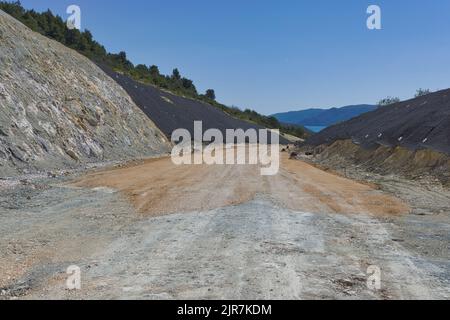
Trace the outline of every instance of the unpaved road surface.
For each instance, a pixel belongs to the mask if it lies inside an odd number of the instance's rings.
[[[282,170],[275,176],[261,176],[260,165],[237,165],[209,166],[205,165],[175,166],[169,158],[147,160],[142,164],[114,170],[109,170],[88,175],[70,185],[85,188],[107,188],[119,191],[126,196],[140,213],[146,216],[151,216],[181,212],[207,210],[247,202],[260,193],[289,209],[310,212],[341,213],[367,213],[383,215],[396,215],[409,213],[410,208],[397,198],[382,193],[370,186],[355,182],[323,171],[303,162],[289,160],[286,152],[281,157]]]
[[[450,298],[449,225],[450,192],[443,192],[441,213],[415,215],[409,204],[370,185],[360,183],[323,171],[301,161],[289,160],[283,155],[279,174],[271,177],[261,177],[258,166],[174,166],[169,159],[155,159],[124,167],[98,171],[69,180],[32,183],[1,189],[0,218],[0,298],[75,299],[260,299],[387,299]],[[81,290],[69,291],[66,287],[66,268],[72,265],[81,267]],[[378,266],[381,271],[381,290],[368,290],[368,266]]]

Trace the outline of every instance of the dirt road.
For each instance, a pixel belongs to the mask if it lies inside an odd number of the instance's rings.
[[[321,213],[328,213],[389,215],[408,214],[409,208],[398,199],[380,192],[372,187],[325,172],[304,162],[289,160],[287,152],[281,155],[281,170],[276,176],[261,176],[259,165],[203,165],[175,166],[169,158],[147,160],[142,164],[90,174],[70,185],[85,188],[108,188],[119,191],[127,196],[138,212],[146,216],[155,216],[180,212],[207,210],[244,203],[254,198],[258,194],[263,195],[284,207],[293,210]]]
[[[210,298],[249,299],[267,298],[282,299],[329,299],[450,298],[449,228],[449,211],[433,215],[411,215],[408,204],[369,185],[360,183],[326,172],[300,161],[290,160],[283,154],[279,175],[262,177],[258,166],[174,166],[169,159],[156,159],[120,168],[99,171],[53,185],[43,184],[3,193],[5,197],[0,208],[0,297],[72,299],[107,298],[156,299],[167,298],[206,299]],[[68,291],[66,287],[66,268],[74,264],[81,268],[82,290]],[[369,266],[378,266],[381,271],[381,290],[370,291],[367,284]],[[444,194],[445,201],[450,200],[450,194]]]

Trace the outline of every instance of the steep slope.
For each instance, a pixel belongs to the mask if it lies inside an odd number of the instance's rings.
[[[429,149],[440,152],[450,154],[450,89],[448,89],[410,100],[379,108],[375,111],[364,114],[358,117],[326,129],[308,139],[307,144],[314,145],[329,144],[337,140],[351,139],[356,143],[366,147],[375,147],[380,145],[392,147],[400,146],[411,150],[424,149]]]
[[[80,163],[132,158],[133,157],[158,154],[169,150],[168,141],[156,126],[134,103],[124,90],[88,59],[56,42],[34,32],[5,13],[0,11],[0,169],[0,176],[15,174],[25,170],[42,170],[80,165]]]
[[[188,98],[177,96],[159,89],[153,86],[140,83],[124,75],[115,72],[104,66],[100,67],[115,80],[125,89],[135,102],[156,124],[164,133],[168,137],[170,138],[174,130],[181,128],[189,130],[193,138],[194,126],[194,121],[202,121],[204,131],[213,128],[219,129],[225,137],[226,129],[241,129],[246,130],[252,128],[259,129],[263,129],[262,126],[234,118],[215,107],[204,102]],[[284,138],[280,136],[280,143],[285,144],[290,142]]]
[[[407,101],[383,107],[343,123],[331,127],[309,138],[301,147],[308,152],[316,153],[315,159],[325,165],[337,168],[356,164],[358,168],[373,172],[384,174],[398,174],[413,179],[431,176],[445,184],[450,186],[450,89],[448,89]]]
[[[286,113],[282,113],[274,115],[280,122],[291,123],[306,126],[330,126],[342,121],[345,121],[365,113],[375,110],[378,107],[371,105],[354,105],[352,106],[347,106],[339,108],[323,109],[310,109],[299,111],[295,111]]]
[[[192,80],[182,77],[178,69],[174,69],[171,77],[160,73],[159,68],[155,65],[149,66],[141,64],[135,65],[127,58],[126,52],[112,53],[107,51],[103,45],[97,41],[89,31],[69,30],[61,17],[55,15],[49,10],[42,12],[38,12],[24,8],[19,1],[14,2],[0,1],[0,9],[4,11],[23,23],[32,30],[61,43],[66,46],[75,50],[95,62],[106,66],[139,82],[151,84],[163,90],[168,90],[174,94],[195,99],[199,101],[203,101],[216,107],[235,118],[257,124],[264,127],[268,127],[274,129],[279,129],[288,136],[293,136],[303,138],[306,136],[305,131],[302,127],[290,126],[284,126],[278,122],[275,118],[262,115],[253,110],[248,109],[242,110],[224,105],[214,99],[214,90],[210,89],[209,95],[199,93],[196,88]]]

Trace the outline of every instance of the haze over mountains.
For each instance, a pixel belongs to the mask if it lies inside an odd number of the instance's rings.
[[[280,122],[305,126],[320,126],[327,127],[342,121],[345,121],[362,114],[368,112],[375,110],[378,106],[363,104],[359,105],[354,105],[337,108],[323,109],[312,108],[304,110],[280,113],[274,115]]]

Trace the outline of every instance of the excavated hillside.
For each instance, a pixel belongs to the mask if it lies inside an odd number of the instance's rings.
[[[305,144],[314,145],[330,144],[337,140],[344,140],[351,139],[357,144],[367,148],[381,146],[394,147],[399,146],[410,150],[427,149],[443,153],[450,154],[450,88],[421,97],[387,106],[381,107],[376,110],[328,128],[308,139]]]
[[[127,93],[119,85],[88,59],[58,43],[32,31],[5,13],[0,10],[0,176],[15,175],[19,173],[59,168],[76,167],[83,163],[116,160],[160,154],[169,151],[169,144],[166,138],[150,119],[137,107]]]
[[[344,159],[360,165],[369,170],[382,173],[399,173],[413,177],[431,174],[438,178],[445,183],[450,183],[450,89],[448,89],[406,101],[382,107],[376,110],[331,127],[311,137],[302,145],[303,149],[321,155],[318,157],[331,163],[337,163]]]
[[[127,76],[118,73],[105,66],[100,65],[101,68],[126,90],[133,100],[155,123],[164,133],[169,139],[174,130],[181,128],[187,129],[194,138],[194,121],[202,121],[203,132],[209,129],[216,129],[220,130],[225,138],[227,129],[244,129],[242,130],[254,129],[259,130],[265,128],[259,125],[242,120],[234,118],[215,107],[207,103],[196,100],[178,96],[162,90],[153,86],[140,83]],[[278,136],[280,144],[290,144],[289,140],[282,136]],[[267,140],[270,142],[270,135]]]

